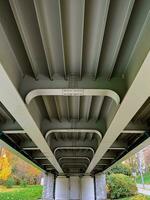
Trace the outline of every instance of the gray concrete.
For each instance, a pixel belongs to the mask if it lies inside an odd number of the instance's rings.
[[[75,176],[68,178],[64,176],[58,176],[56,179],[55,192],[54,191],[54,175],[50,173],[49,174],[45,174],[43,186],[43,195],[42,200],[55,200],[53,199],[60,200],[77,200],[82,199],[80,200],[85,200],[90,199],[88,200],[93,200],[95,199],[95,195],[96,193],[96,200],[105,200],[107,199],[106,186],[106,177],[104,173],[95,175],[95,193],[94,192],[94,181],[93,177],[89,176],[85,176],[81,177]],[[55,193],[55,197],[54,198],[54,193]]]
[[[55,194],[55,200],[68,200],[69,198],[69,178],[68,178],[64,176],[58,176],[56,179]]]
[[[54,200],[54,175],[50,173],[49,174],[45,174],[44,180],[43,193],[43,198],[41,199],[46,200]]]
[[[144,189],[142,184],[137,184],[137,187],[143,189],[150,190],[150,185],[146,184],[144,184]]]
[[[142,189],[143,188],[138,188],[138,193],[150,196],[150,190]]]
[[[64,176],[59,176],[56,178],[55,195],[55,200],[95,200],[94,187],[94,181],[93,177],[89,176],[85,176],[81,177],[77,176],[71,176],[68,178]]]
[[[106,200],[107,199],[106,184],[106,176],[103,172],[102,174],[99,174],[95,175],[95,179],[96,193],[96,200]]]
[[[81,200],[95,200],[94,189],[94,181],[93,177],[89,176],[83,176],[81,179]]]
[[[142,184],[137,184],[138,192],[138,193],[146,195],[149,195],[150,197],[150,185],[144,184],[144,189]]]
[[[81,181],[79,176],[70,176],[69,181],[69,189],[70,187],[69,192],[69,199],[72,200],[80,200],[81,190]]]

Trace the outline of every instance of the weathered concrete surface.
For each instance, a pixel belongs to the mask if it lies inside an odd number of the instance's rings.
[[[68,178],[64,176],[58,176],[56,179],[55,195],[55,200],[68,200],[69,198],[69,178]]]
[[[107,199],[106,184],[106,175],[102,173],[103,174],[99,174],[95,175],[95,179],[96,191],[96,200],[106,200]]]
[[[45,174],[44,180],[43,193],[43,198],[41,199],[46,200],[54,200],[54,175],[50,173],[49,174]]]
[[[81,179],[81,192],[82,190],[81,195],[81,199],[84,200],[95,200],[94,189],[94,181],[93,177],[89,176],[83,176]]]

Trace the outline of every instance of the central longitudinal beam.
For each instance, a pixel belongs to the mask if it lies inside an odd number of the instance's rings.
[[[25,131],[29,136],[35,144],[47,158],[56,169],[57,171],[61,173],[63,172],[61,168],[58,163],[49,147],[44,138],[40,130],[32,117],[22,99],[17,90],[8,76],[5,70],[1,64],[0,65],[0,82],[3,87],[1,87],[0,94],[0,100],[2,103],[16,120],[19,124]]]
[[[59,122],[61,121],[56,120],[52,122],[46,119],[44,120],[43,121],[41,127],[43,131],[45,134],[45,137],[47,137],[46,135],[50,135],[48,134],[55,131],[53,130],[56,130],[56,132],[64,132],[64,129],[67,132],[71,132],[72,129],[75,132],[85,132],[86,129],[87,131],[88,132],[97,132],[99,134],[100,138],[103,137],[104,134],[106,130],[106,125],[104,120],[100,120],[96,122],[92,120],[87,121],[89,122],[83,121],[66,121],[66,120]]]
[[[31,100],[35,98],[35,97],[42,96],[100,96],[105,97],[105,96],[109,97],[113,99],[118,106],[120,102],[120,98],[119,95],[115,92],[111,90],[107,89],[76,89],[70,88],[72,89],[37,89],[29,92],[26,97],[25,100],[27,104],[29,104]]]
[[[42,75],[38,81],[28,76],[26,76],[23,80],[20,87],[20,91],[22,96],[26,101],[28,104],[31,100],[31,99],[37,96],[48,95],[56,95],[75,96],[79,96],[86,95],[90,96],[94,95],[101,96],[99,95],[106,96],[104,95],[109,96],[115,100],[117,102],[123,98],[125,94],[126,90],[126,86],[124,80],[120,78],[112,78],[112,79],[108,81],[104,79],[100,78],[98,78],[95,80],[92,79],[87,77],[88,78],[84,78],[81,80],[75,79],[67,80],[57,77],[52,81],[51,81],[47,78],[43,76]]]

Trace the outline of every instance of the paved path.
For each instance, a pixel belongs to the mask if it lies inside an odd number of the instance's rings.
[[[145,184],[144,187],[145,185],[144,189],[149,190],[150,190],[150,185]],[[138,189],[139,188],[143,188],[143,185],[141,184],[137,184]]]
[[[139,193],[146,195],[149,195],[150,197],[150,185],[145,185],[144,189],[142,184],[137,184],[138,192]]]

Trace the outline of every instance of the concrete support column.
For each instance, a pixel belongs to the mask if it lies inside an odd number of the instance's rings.
[[[45,174],[44,180],[43,193],[43,198],[41,199],[46,200],[54,200],[54,175],[50,173],[46,174]]]
[[[83,176],[81,179],[81,192],[82,190],[81,195],[81,200],[95,200],[94,187],[94,178],[90,176]]]
[[[106,176],[103,172],[102,174],[99,174],[95,175],[95,179],[96,193],[96,200],[106,200],[107,199],[106,184]]]
[[[64,176],[58,176],[56,179],[55,195],[55,200],[69,200],[69,178],[68,178]]]
[[[69,200],[80,200],[81,189],[80,186],[80,177],[78,176],[71,176],[69,179],[69,189],[70,187],[69,192]]]

